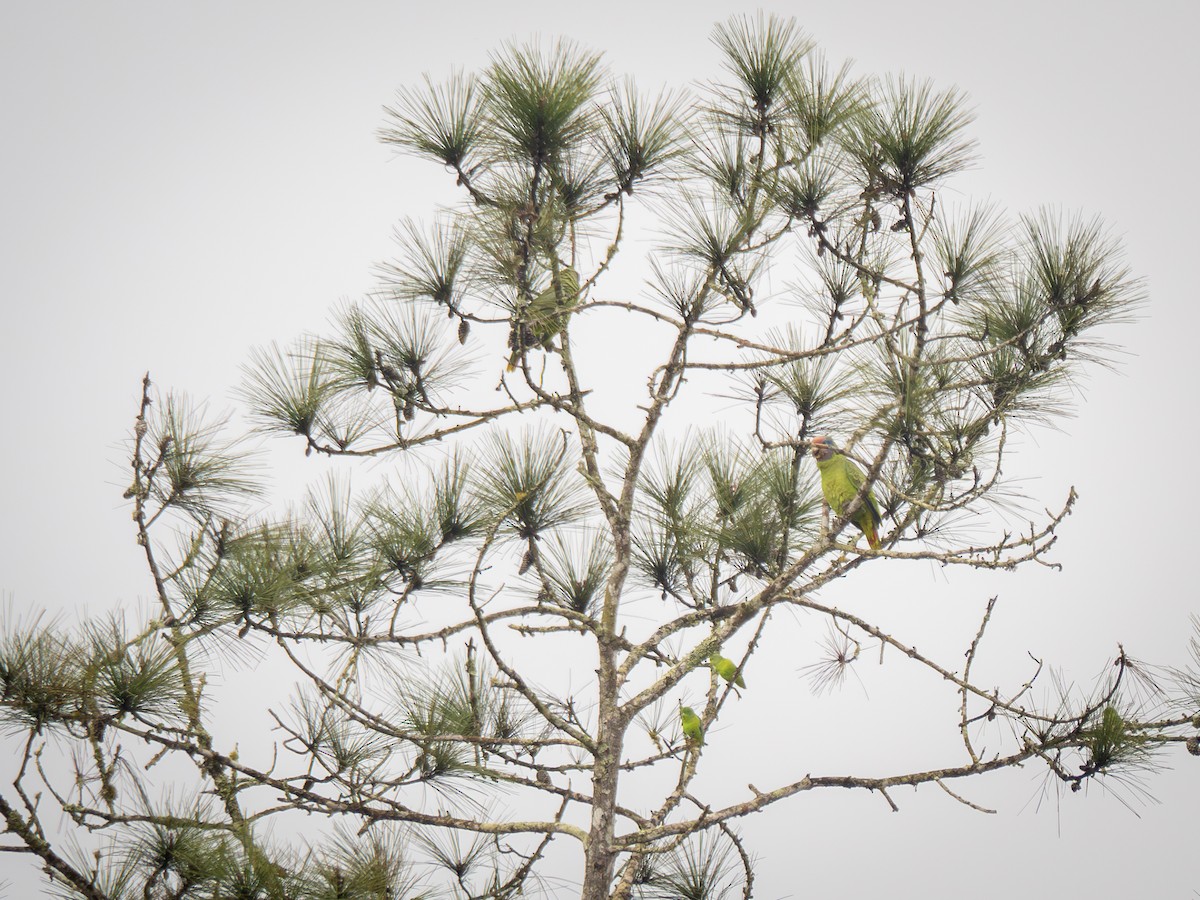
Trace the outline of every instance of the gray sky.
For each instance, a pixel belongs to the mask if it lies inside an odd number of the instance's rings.
[[[614,72],[633,74],[641,86],[682,85],[717,74],[711,26],[750,5],[611,1],[600,4],[422,4],[418,13],[399,3],[6,3],[0,11],[0,84],[6,138],[0,145],[0,388],[7,428],[0,444],[0,590],[7,615],[42,608],[72,616],[145,600],[150,590],[120,493],[128,481],[120,445],[134,417],[141,374],[229,409],[249,348],[325,327],[332,305],[372,286],[371,265],[393,254],[392,227],[405,215],[430,217],[438,168],[399,160],[373,136],[396,88],[459,66],[475,70],[507,36],[567,35],[605,52]],[[1130,269],[1147,280],[1150,302],[1137,323],[1108,333],[1126,354],[1115,371],[1092,371],[1077,418],[1024,440],[1015,464],[1037,504],[1058,504],[1072,483],[1082,495],[1056,555],[1066,570],[951,584],[930,573],[929,596],[888,598],[892,621],[904,624],[905,604],[924,624],[946,621],[946,641],[964,646],[981,599],[1001,593],[992,647],[1019,662],[1029,649],[1087,685],[1122,641],[1132,655],[1182,664],[1196,601],[1189,550],[1198,492],[1182,463],[1193,443],[1199,313],[1189,250],[1197,131],[1193,99],[1200,80],[1194,45],[1200,17],[1191,3],[864,2],[763,6],[795,17],[833,61],[854,57],[859,72],[905,72],[964,89],[976,108],[980,164],[953,184],[962,197],[989,197],[1015,213],[1045,205],[1100,215],[1125,242]],[[964,790],[972,800],[1001,808],[997,817],[975,814],[933,789],[898,797],[899,815],[877,798],[846,794],[799,798],[746,825],[761,860],[757,896],[1073,896],[1192,896],[1200,887],[1191,859],[1200,762],[1178,752],[1175,770],[1148,783],[1161,805],[1137,806],[1138,818],[1101,790],[1036,805],[1040,780],[1020,771]],[[796,754],[812,753],[826,773],[841,772],[838,760],[864,757],[804,721]],[[958,758],[922,756],[920,729],[877,736],[903,766],[949,764]],[[276,477],[283,490],[317,472],[293,452]],[[0,854],[0,879],[18,880],[19,858]],[[852,689],[812,712],[815,724],[833,703],[860,704]],[[934,728],[953,730],[953,709],[931,711]],[[874,684],[871,702],[887,704],[887,684]]]

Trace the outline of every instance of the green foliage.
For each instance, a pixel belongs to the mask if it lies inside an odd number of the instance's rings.
[[[398,263],[388,263],[381,266],[380,271],[387,285],[393,289],[397,299],[411,301],[425,298],[453,310],[458,309],[469,285],[465,284],[469,276],[467,267],[470,248],[470,234],[455,220],[440,220],[426,233],[411,219],[406,219],[396,234],[397,240],[409,258]]]
[[[269,350],[255,349],[246,370],[248,379],[246,394],[252,410],[264,427],[312,438],[327,429],[321,415],[324,406],[335,394],[338,383],[332,368],[315,345],[300,348],[296,353],[287,353],[275,345]]]
[[[973,119],[973,114],[965,110],[961,93],[955,89],[938,91],[928,82],[888,77],[881,83],[879,98],[856,117],[845,139],[845,147],[866,175],[868,189],[897,197],[940,181],[964,168],[973,160],[974,142],[963,136],[963,132]]]
[[[1088,731],[1087,749],[1090,755],[1090,765],[1097,770],[1102,770],[1112,765],[1121,757],[1123,748],[1127,743],[1123,719],[1114,707],[1108,706],[1103,711],[1098,723]]]
[[[592,101],[603,77],[599,54],[586,52],[569,42],[560,40],[545,54],[537,44],[509,45],[503,54],[497,55],[483,78],[483,93],[487,103],[488,136],[494,141],[494,150],[500,157],[539,167],[560,162],[565,153],[578,145],[594,128]]]
[[[742,879],[741,863],[734,845],[722,835],[708,831],[686,839],[663,854],[647,857],[648,869],[643,884],[638,887],[638,896],[651,900],[722,900],[742,895]]]
[[[789,117],[794,117],[797,127],[792,139],[801,159],[806,160],[825,143],[835,137],[841,129],[861,115],[868,100],[865,88],[851,73],[851,64],[845,63],[835,71],[821,54],[806,53],[802,64],[793,64],[785,73],[788,91]]]
[[[328,709],[317,699],[301,695],[294,701],[292,717],[294,722],[289,728],[295,740],[300,741],[314,762],[314,771],[324,778],[343,777],[350,781],[359,781],[370,771],[384,762],[393,750],[395,742],[392,737],[368,728],[342,711]]]
[[[525,732],[532,721],[531,711],[506,692],[497,692],[490,683],[493,677],[487,669],[476,667],[473,657],[468,656],[465,661],[449,661],[439,673],[430,673],[428,677],[412,674],[398,686],[399,721],[417,748],[415,769],[423,780],[443,779],[455,776],[461,777],[479,774],[491,739],[501,742]],[[454,738],[467,738],[466,743]]]
[[[713,434],[693,445],[685,444],[674,453],[664,452],[646,472],[642,487],[646,505],[644,522],[635,536],[635,563],[653,587],[680,598],[691,595],[690,603],[713,602],[713,589],[722,580],[741,571],[762,578],[778,571],[781,564],[810,537],[818,502],[810,473],[797,469],[794,454],[782,452],[758,453],[739,447],[722,434]],[[735,565],[732,574],[723,570],[725,562]]]
[[[84,680],[77,651],[55,628],[39,627],[35,624],[31,627],[13,629],[0,638],[0,696],[4,701],[0,709],[8,726],[17,730],[29,727],[39,733],[48,725],[70,722],[77,718]]]
[[[183,398],[168,394],[162,414],[153,418],[146,436],[147,443],[158,451],[154,463],[164,477],[153,481],[150,490],[153,500],[163,507],[170,507],[199,520],[231,510],[231,504],[260,492],[261,488],[251,473],[251,459],[239,442],[226,443],[221,436],[223,422],[209,423]]]
[[[422,900],[432,895],[424,889],[423,881],[409,856],[408,843],[399,831],[393,828],[378,827],[363,835],[346,828],[339,829],[330,844],[323,848],[315,865],[316,877],[304,897],[316,900]]]
[[[424,81],[424,90],[400,89],[397,107],[384,107],[389,119],[389,126],[380,130],[381,140],[435,159],[452,168],[465,168],[483,130],[479,115],[477,92],[478,80],[456,72],[444,86],[435,84],[426,74]]]
[[[263,525],[227,538],[224,552],[197,605],[207,613],[211,608],[219,615],[245,620],[250,617],[277,616],[286,613],[304,603],[309,585],[320,578],[320,560],[307,534],[298,527],[286,522],[273,525]]]
[[[684,152],[684,145],[676,125],[684,110],[684,101],[681,96],[662,91],[653,101],[642,99],[629,79],[612,89],[610,105],[602,106],[599,111],[606,127],[602,137],[605,155],[617,188],[631,195],[635,183],[656,173]]]
[[[749,17],[734,18],[714,28],[714,42],[723,53],[725,66],[736,78],[736,87],[728,90],[729,95],[742,101],[750,109],[734,120],[738,128],[756,134],[765,129],[771,109],[783,99],[787,88],[794,77],[801,59],[808,53],[812,46],[793,20],[784,20],[773,16],[769,17],[760,12],[752,21]]]
[[[575,474],[575,459],[565,440],[559,440],[542,430],[518,438],[503,432],[496,432],[489,441],[482,459],[478,492],[479,502],[491,521],[497,523],[504,532],[510,532],[524,539],[536,539],[552,530],[577,522],[585,512],[584,499],[585,486]]]
[[[158,722],[179,721],[184,698],[184,690],[175,655],[165,642],[156,645],[130,639],[123,628],[115,621],[105,626],[96,626],[89,636],[91,658],[85,669],[87,682],[93,692],[98,714],[106,719],[132,715],[142,720],[152,719]]]
[[[594,615],[600,605],[605,585],[611,570],[612,549],[610,541],[601,531],[590,534],[579,546],[569,545],[560,534],[555,534],[548,552],[543,556],[546,580],[551,589],[550,600],[581,614]]]
[[[144,824],[137,834],[136,842],[130,847],[129,858],[132,864],[146,871],[148,883],[152,885],[156,882],[174,883],[185,889],[216,881],[223,872],[228,850],[219,833],[185,821],[173,826],[156,823]]]
[[[766,369],[758,386],[766,405],[784,405],[802,422],[819,431],[829,430],[823,426],[839,420],[839,414],[861,391],[859,382],[854,376],[854,371],[837,367],[831,357],[801,357]],[[780,341],[783,345],[799,348],[799,335],[791,334]]]

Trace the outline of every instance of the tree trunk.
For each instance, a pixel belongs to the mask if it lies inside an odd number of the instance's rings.
[[[615,811],[624,726],[620,720],[613,648],[603,639],[600,649],[598,725],[596,737],[597,743],[592,776],[592,817],[585,854],[585,868],[580,900],[607,900],[612,882],[616,855],[613,845]]]

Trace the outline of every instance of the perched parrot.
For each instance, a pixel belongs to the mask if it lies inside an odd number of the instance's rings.
[[[553,348],[553,338],[561,332],[571,311],[578,303],[580,286],[578,273],[573,268],[565,267],[557,270],[549,285],[542,291],[520,312],[518,320],[514,321],[509,343],[512,351],[508,363],[508,370],[513,371],[518,363],[522,350],[532,347]]]
[[[691,707],[681,706],[680,711],[681,724],[682,730],[689,744],[699,746],[703,745],[703,731],[700,719]]]
[[[714,651],[709,658],[710,667],[728,682],[732,682],[739,687],[745,688],[746,684],[741,673],[737,671],[737,666],[733,661],[720,655],[719,653]]]
[[[857,495],[865,480],[864,474],[857,464],[840,452],[829,437],[822,436],[812,438],[811,451],[820,471],[823,495],[827,504],[839,516]],[[853,517],[853,523],[865,534],[871,549],[877,549],[882,545],[877,530],[881,522],[881,516],[873,495],[869,491]]]

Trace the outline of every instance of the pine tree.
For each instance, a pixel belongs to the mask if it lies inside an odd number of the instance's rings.
[[[609,73],[600,56],[568,42],[505,45],[482,72],[404,90],[387,112],[382,141],[445,168],[457,198],[426,228],[409,221],[372,297],[340,310],[332,332],[256,353],[247,368],[245,403],[260,424],[374,483],[356,490],[339,474],[288,514],[263,513],[253,455],[178,395],[159,396],[146,376],[130,445],[128,501],[159,609],[148,621],[6,622],[0,647],[0,708],[20,772],[0,798],[8,832],[70,896],[96,898],[554,896],[561,876],[583,897],[717,898],[748,887],[754,875],[739,820],[810,791],[836,788],[888,794],[894,786],[949,786],[999,769],[1037,765],[1065,788],[1140,779],[1174,742],[1196,753],[1200,674],[1180,668],[1163,687],[1123,648],[1092,691],[1038,706],[1029,678],[1001,688],[974,681],[972,670],[997,602],[988,601],[961,657],[940,661],[827,591],[859,569],[921,560],[959,569],[1007,570],[1051,560],[1075,492],[1023,530],[1005,527],[1009,436],[1065,416],[1078,372],[1104,359],[1103,328],[1127,320],[1144,296],[1102,224],[1049,212],[1011,219],[990,206],[949,207],[938,192],[974,160],[962,95],[912,78],[864,79],[823,59],[792,21],[737,17],[714,31],[726,71],[697,92],[647,95]],[[773,688],[753,672],[769,633],[795,628],[781,610],[803,611],[830,636],[800,660],[815,692],[834,687],[865,657],[929,672],[956,698],[960,761],[883,776],[795,772],[781,783],[711,786],[700,776],[707,755],[783,725],[739,716],[739,705]],[[265,723],[239,723],[231,744],[207,672],[251,663],[282,691]],[[811,446],[828,434],[865,475],[855,498],[835,512],[825,508]],[[849,524],[870,495],[882,514],[875,549]],[[104,835],[94,858],[54,832],[60,811],[70,827]],[[577,868],[563,876],[556,847],[566,843]]]

